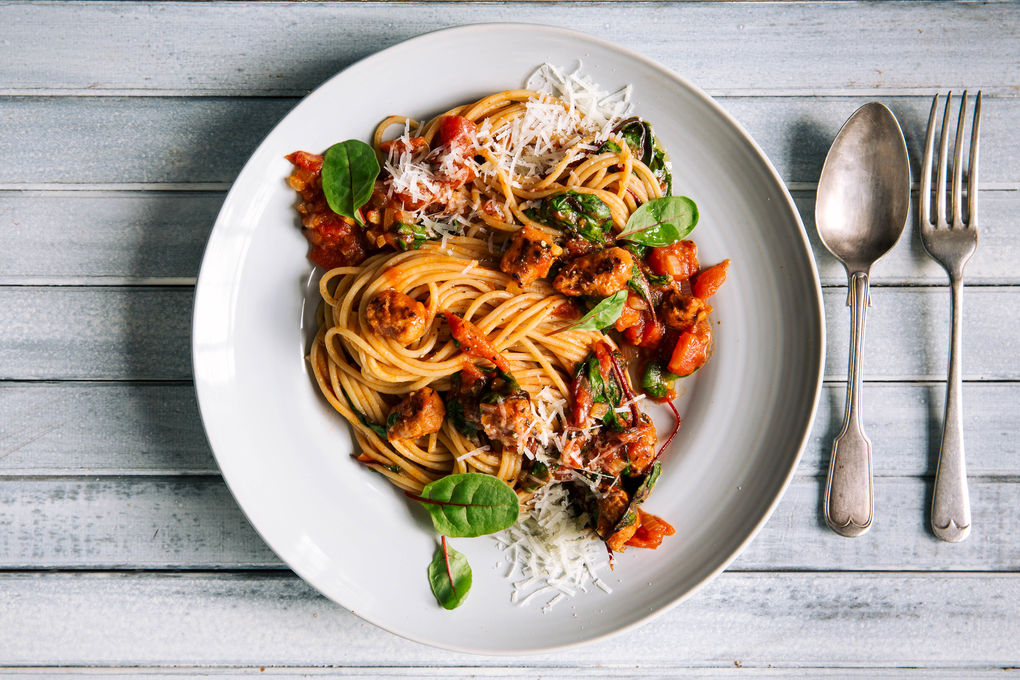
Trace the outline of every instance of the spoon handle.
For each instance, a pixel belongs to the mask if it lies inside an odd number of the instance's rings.
[[[824,513],[827,524],[838,534],[849,537],[859,536],[870,528],[873,514],[872,446],[863,430],[860,406],[862,352],[863,348],[866,311],[869,299],[869,274],[858,270],[850,275],[848,304],[851,308],[851,331],[848,386],[843,426],[834,441],[828,474],[824,502]]]

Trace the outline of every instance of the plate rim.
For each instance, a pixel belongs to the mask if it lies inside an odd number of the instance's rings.
[[[397,42],[349,64],[318,85],[296,103],[263,137],[232,181],[206,242],[196,283],[192,314],[191,343],[193,380],[203,431],[226,486],[252,528],[280,560],[309,586],[328,600],[386,632],[430,647],[477,655],[510,656],[552,652],[595,643],[635,629],[664,614],[696,594],[717,577],[741,554],[769,520],[788,489],[802,458],[818,408],[825,370],[826,334],[824,303],[818,269],[802,218],[786,184],[764,151],[737,120],[701,88],[657,61],[615,42],[577,30],[528,22],[476,22],[434,29]],[[610,630],[574,641],[509,650],[476,648],[444,643],[391,627],[371,616],[350,608],[323,591],[297,567],[284,557],[267,535],[253,522],[214,446],[203,402],[204,381],[200,378],[196,358],[200,302],[204,301],[203,275],[209,262],[208,257],[217,230],[223,222],[238,180],[280,126],[306,101],[335,80],[361,65],[385,58],[392,51],[434,39],[438,34],[447,35],[493,30],[525,30],[569,39],[606,48],[653,71],[685,88],[736,132],[741,142],[752,150],[778,188],[785,207],[793,218],[812,279],[811,293],[817,320],[818,336],[810,339],[818,343],[818,354],[809,358],[816,361],[813,395],[796,451],[774,497],[759,520],[727,557],[689,589],[648,612]]]

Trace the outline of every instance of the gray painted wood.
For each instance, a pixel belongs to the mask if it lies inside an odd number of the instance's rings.
[[[0,4],[0,350],[0,674],[27,677],[247,677],[265,674],[280,677],[674,677],[678,675],[797,677],[1012,677],[1020,663],[1018,519],[1017,433],[1019,429],[1017,218],[1020,213],[1020,149],[1014,135],[1020,112],[1020,30],[1014,3],[262,3],[18,2]],[[400,640],[350,615],[289,574],[250,528],[218,476],[196,413],[188,356],[193,276],[224,191],[259,140],[309,90],[352,61],[415,34],[446,25],[495,19],[566,25],[630,46],[706,88],[747,127],[791,185],[807,226],[824,285],[829,344],[825,388],[798,475],[772,519],[731,570],[685,604],[633,633],[565,653],[511,659],[454,655]],[[865,424],[875,446],[877,526],[865,537],[847,542],[821,526],[818,507],[830,444],[842,415],[848,315],[842,270],[818,245],[812,225],[813,186],[831,138],[856,106],[874,98],[889,104],[905,129],[915,174],[932,92],[984,89],[981,245],[969,271],[965,318],[965,408],[976,533],[962,546],[937,543],[925,526],[938,442],[948,325],[946,280],[911,234],[876,266],[865,363]]]
[[[311,7],[249,3],[203,3],[197,6],[102,3],[80,4],[7,3],[0,11],[0,41],[9,57],[0,63],[0,84],[12,91],[121,90],[258,94],[303,93],[358,59],[425,31],[465,23],[517,21],[568,27],[616,42],[661,62],[701,86],[717,92],[785,92],[808,95],[831,91],[928,91],[979,87],[1013,96],[1020,81],[1020,36],[1011,5],[838,3],[626,3],[458,3],[455,10],[444,4],[401,3],[396,11],[391,3],[318,3]]]
[[[204,247],[224,197],[223,192],[0,191],[0,223],[5,226],[0,235],[0,283],[60,282],[88,280],[92,282],[118,281],[129,278],[196,278]]]
[[[261,98],[124,97],[0,97],[0,155],[9,161],[0,166],[0,184],[75,183],[189,183],[232,182],[252,151],[279,119],[298,103],[297,99]],[[840,126],[868,97],[850,96],[807,98],[771,97],[725,97],[718,100],[752,135],[788,183],[816,183],[824,157]],[[981,183],[987,188],[999,186],[1015,189],[1020,183],[1020,153],[1013,130],[1020,115],[1020,98],[987,98],[982,115]],[[897,116],[907,138],[916,178],[930,105],[930,97],[881,97]],[[22,140],[35,138],[46,141],[26,147]],[[431,112],[405,112],[413,115]]]
[[[203,431],[194,390],[192,384],[97,383],[0,383],[0,412],[6,416],[0,425],[0,475],[48,475],[214,474],[218,472]]]
[[[644,680],[664,680],[680,676],[692,678],[770,678],[774,680],[813,678],[920,678],[936,680],[982,680],[992,678],[1013,680],[1020,675],[1020,668],[906,668],[885,669],[873,668],[810,668],[778,667],[770,663],[758,667],[735,659],[730,665],[720,661],[718,666],[678,667],[663,666],[650,668],[642,666],[611,668],[602,665],[588,669],[568,668],[552,666],[534,666],[527,670],[505,666],[409,667],[297,667],[281,668],[252,666],[247,668],[202,666],[189,668],[89,667],[56,670],[52,668],[0,668],[0,676],[7,678],[62,680],[112,678],[157,678],[161,680],[190,680],[197,677],[224,680],[258,677],[267,677],[276,680],[293,680],[313,678],[342,678],[346,680],[413,678],[498,678],[502,680],[530,680],[552,678],[559,680],[582,680],[588,678],[634,678]]]
[[[542,655],[507,657],[468,656],[429,648],[385,633],[324,599],[297,578],[284,574],[0,574],[0,611],[8,622],[0,649],[0,665],[166,665],[185,658],[196,665],[482,666],[507,668],[601,666],[619,669],[688,666],[731,666],[735,660],[750,666],[829,666],[1000,667],[1017,665],[1020,623],[1015,604],[1020,595],[1020,574],[857,574],[843,573],[725,573],[689,600],[632,632],[580,648]]]
[[[61,569],[203,569],[280,568],[284,566],[254,532],[219,477],[84,477],[0,479],[0,569],[56,568]],[[771,519],[731,568],[743,571],[791,570],[1000,571],[1020,571],[1020,517],[1002,509],[1020,507],[1020,485],[1008,480],[970,479],[974,528],[970,540],[953,546],[933,538],[927,528],[927,509],[930,504],[930,479],[891,477],[875,479],[875,528],[854,542],[823,529],[820,507],[824,478],[797,477],[791,485]],[[656,559],[650,552],[633,559]],[[648,509],[656,512],[654,495]]]
[[[0,412],[6,416],[0,423],[0,477],[55,476],[207,475],[219,473],[204,436],[192,384],[96,383],[0,383]],[[911,384],[871,382],[864,384],[865,426],[876,452],[875,477],[933,476],[940,437],[944,383]],[[1020,409],[1007,407],[1020,402],[1020,383],[964,383],[965,426],[968,470],[973,477],[1000,478],[1016,477],[1020,465]],[[822,477],[827,469],[832,440],[842,421],[845,392],[843,384],[829,383],[822,390],[819,406],[798,471],[801,476]]]
[[[189,288],[83,287],[0,287],[0,326],[6,330],[0,341],[0,379],[107,379],[162,380],[189,379],[191,374],[189,346],[192,294]],[[944,380],[947,366],[949,295],[945,288],[874,288],[868,316],[865,368],[868,379],[899,380]],[[963,368],[965,379],[1020,380],[1020,366],[1016,361],[1020,319],[1008,313],[1020,303],[1020,287],[968,287],[965,293],[964,324],[968,334]],[[828,345],[826,376],[833,380],[845,375],[849,317],[844,289],[832,288],[824,291]]]
[[[192,283],[197,274],[204,245],[224,198],[224,192],[164,191],[0,191],[0,224],[8,225],[0,234],[0,284],[91,283]],[[1020,269],[1014,265],[1020,257],[1020,244],[1016,238],[1016,216],[1020,211],[1020,191],[983,191],[980,198],[980,247],[966,270],[968,284],[1020,284]],[[907,234],[873,269],[872,282],[877,285],[910,284],[946,284],[945,271],[923,251],[911,216]],[[804,221],[823,285],[846,285],[846,274],[841,265],[819,242],[814,223],[814,192],[794,191],[794,198]]]

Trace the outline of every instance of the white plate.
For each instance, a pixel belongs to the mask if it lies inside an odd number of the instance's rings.
[[[382,51],[341,72],[303,100],[267,137],[245,166],[228,195],[209,240],[196,292],[193,345],[195,381],[206,431],[228,486],[256,529],[285,563],[322,593],[371,622],[413,640],[457,650],[482,653],[524,653],[570,645],[615,633],[675,604],[722,570],[770,515],[793,473],[815,411],[825,351],[821,299],[817,275],[799,215],[777,173],[747,134],[707,95],[662,67],[638,55],[583,34],[536,25],[469,25],[427,34]],[[569,600],[542,614],[541,605],[513,606],[492,539],[456,540],[474,568],[474,587],[464,606],[450,613],[437,606],[425,578],[436,540],[425,514],[382,479],[351,460],[352,442],[346,423],[329,408],[309,379],[303,356],[307,339],[302,310],[310,269],[305,241],[297,227],[285,153],[300,149],[318,152],[345,138],[368,139],[378,120],[393,112],[424,118],[494,91],[516,88],[542,60],[571,68],[581,58],[586,73],[608,90],[631,83],[636,112],[651,121],[674,163],[674,191],[695,198],[702,218],[694,234],[704,263],[732,258],[729,279],[713,301],[716,338],[713,360],[684,384],[688,399],[683,428],[664,461],[664,473],[647,506],[678,529],[657,551],[631,550],[618,557],[610,595],[597,590]]]

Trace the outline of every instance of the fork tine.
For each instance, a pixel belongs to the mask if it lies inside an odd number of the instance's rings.
[[[979,133],[982,96],[980,90],[977,95],[971,133],[971,140],[969,156],[967,196],[967,203],[968,211],[967,226],[977,228],[978,181]]]
[[[962,202],[961,197],[962,193],[962,169],[963,147],[963,135],[966,116],[967,93],[965,90],[962,95],[955,140],[953,167],[953,175],[951,189],[951,220],[952,228],[956,229],[963,228]]]
[[[922,229],[931,227],[932,214],[931,210],[932,188],[931,184],[933,163],[934,145],[934,132],[936,115],[940,96],[936,94],[933,99],[927,128],[923,159],[920,179],[919,214],[919,219]]]
[[[948,129],[950,117],[951,93],[947,93],[947,97],[940,138],[935,197],[935,204],[937,220],[937,227],[941,228],[946,226],[946,186],[948,159]]]

